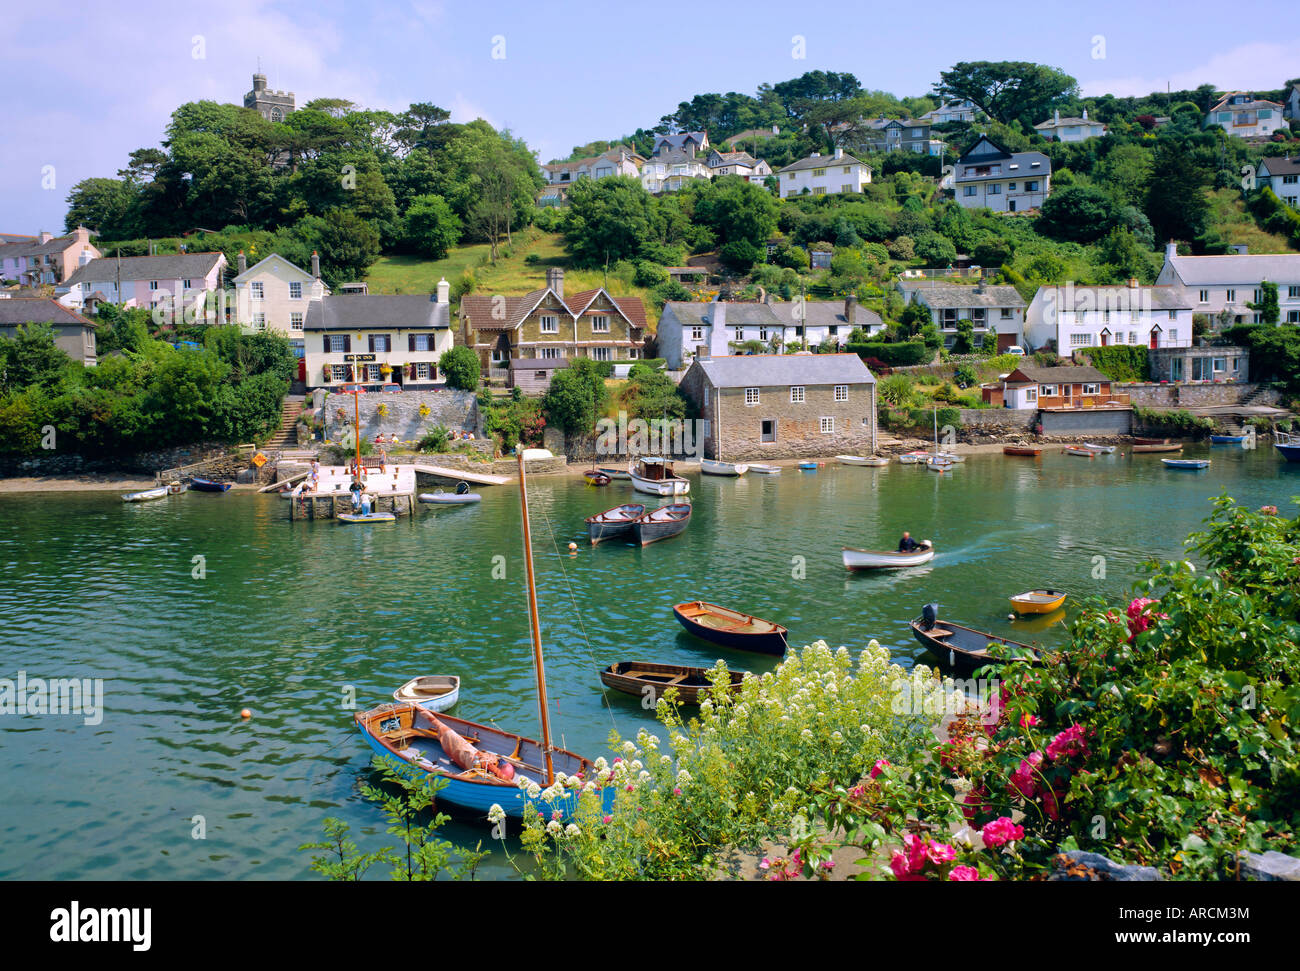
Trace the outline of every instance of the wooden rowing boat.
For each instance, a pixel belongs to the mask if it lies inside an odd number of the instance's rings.
[[[674,664],[632,661],[615,663],[600,672],[601,681],[608,687],[646,700],[655,705],[670,687],[676,689],[678,704],[698,705],[712,687],[708,669]],[[729,672],[729,684],[725,687],[729,693],[734,694],[740,691],[746,672]]]
[[[777,656],[784,655],[787,645],[787,629],[777,624],[728,608],[700,601],[676,604],[673,608],[674,615],[686,630],[700,638],[725,647]]]
[[[1065,454],[1080,457],[1094,458],[1096,453],[1089,449],[1075,446],[1068,446],[1063,449]]]
[[[411,679],[393,692],[393,698],[399,702],[413,702],[430,711],[439,712],[447,711],[458,702],[461,679],[453,675],[427,675]]]
[[[898,455],[898,459],[901,464],[921,464],[926,462],[930,456],[930,452],[923,450],[916,450]]]
[[[992,645],[1002,645],[1029,651],[1033,660],[1040,660],[1044,653],[1034,646],[1017,642],[961,625],[937,621],[937,605],[927,604],[923,616],[910,622],[910,626],[917,641],[950,667],[969,671],[988,665],[999,665],[1007,663],[1006,659],[994,657],[988,652]]]
[[[1040,447],[1022,444],[1004,446],[1003,451],[1004,455],[1013,456],[1024,456],[1028,457],[1039,456],[1043,450]]]
[[[590,485],[602,487],[609,485],[612,480],[610,476],[596,469],[592,469],[584,472],[583,477]]]
[[[1066,593],[1049,589],[1026,592],[1009,598],[1014,612],[1021,614],[1045,614],[1050,613],[1061,607],[1067,597]]]
[[[144,502],[166,498],[169,493],[169,488],[166,486],[155,488],[122,495],[122,501],[129,503],[135,503]]]
[[[627,503],[586,518],[590,541],[593,546],[604,540],[620,536],[626,536],[631,532],[632,524],[645,513],[646,505],[639,503]]]
[[[738,477],[744,475],[749,469],[749,465],[724,462],[701,458],[701,473],[711,475],[729,477]]]
[[[1211,466],[1211,460],[1205,459],[1161,459],[1162,463],[1168,468],[1182,470],[1201,470]]]
[[[597,467],[597,471],[607,476],[612,480],[620,480],[627,481],[631,479],[631,475],[628,469]]]
[[[232,487],[232,483],[219,481],[200,477],[195,477],[191,479],[191,488],[196,491],[221,493],[227,491]]]
[[[780,466],[765,464],[750,464],[748,469],[752,472],[768,475],[780,474],[781,470]]]
[[[886,457],[873,456],[837,455],[836,458],[841,465],[855,466],[879,467],[886,466],[890,463]]]
[[[1133,446],[1131,450],[1133,454],[1180,452],[1183,447],[1181,443],[1166,443],[1162,444],[1137,444]]]
[[[798,469],[805,471],[817,471],[820,463],[813,461],[802,461],[798,463]]]
[[[362,524],[396,522],[396,515],[390,512],[372,512],[367,514],[357,513],[339,513],[337,519],[344,524]]]
[[[1135,436],[1132,440],[1134,445],[1154,445],[1169,444],[1170,440],[1167,438],[1161,438],[1141,437]]]
[[[919,549],[907,552],[893,551],[873,551],[855,548],[842,547],[842,557],[844,565],[849,571],[875,569],[894,569],[912,567],[922,565],[933,559],[935,551],[931,542],[927,540],[922,543]]]
[[[1239,444],[1245,442],[1247,435],[1210,435],[1211,444]]]
[[[635,519],[632,524],[632,534],[638,544],[644,546],[679,534],[688,526],[692,511],[691,503],[673,503],[658,508]]]
[[[1098,454],[1111,454],[1116,451],[1116,447],[1085,442],[1082,447]]]

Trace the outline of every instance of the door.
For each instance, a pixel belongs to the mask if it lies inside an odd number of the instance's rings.
[[[768,419],[761,422],[761,442],[766,443],[772,443],[776,442],[776,419]]]
[[[1014,200],[1009,200],[1008,207],[1008,212],[1016,212],[1016,200],[1012,199]]]
[[[1159,347],[1159,342],[1160,328],[1156,326],[1151,329],[1149,340],[1149,348],[1156,349]]]

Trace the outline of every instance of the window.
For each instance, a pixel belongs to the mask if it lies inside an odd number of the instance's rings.
[[[1300,176],[1294,175],[1284,175],[1282,180],[1284,184],[1290,185],[1291,184],[1297,184],[1300,180]]]
[[[837,402],[846,402],[848,399],[848,385],[836,385],[834,388],[834,400]]]
[[[1214,372],[1222,372],[1226,371],[1226,358],[1220,357],[1212,358],[1212,367]]]
[[[1209,302],[1209,291],[1206,289],[1200,289],[1199,292],[1199,303],[1204,304]]]
[[[331,365],[331,379],[334,381],[344,381],[346,372],[345,369],[345,365],[339,364]]]
[[[547,380],[548,372],[544,370],[535,371],[534,376],[536,380]]]
[[[1029,192],[1034,192],[1039,191],[1039,180],[1026,180],[1024,191]]]
[[[1002,188],[1000,184],[992,183],[987,188],[987,193],[990,195],[996,195],[1001,194]]]
[[[560,347],[543,347],[539,349],[539,358],[544,359],[558,359],[562,356]]]
[[[182,284],[184,290],[189,290],[193,289],[193,283],[192,279],[183,279]]]
[[[769,340],[769,334],[768,330],[766,326],[761,326],[759,332],[759,340],[765,342]]]
[[[1288,299],[1295,299],[1300,298],[1300,286],[1288,286]]]
[[[854,191],[854,187],[851,183],[849,184],[843,184],[840,191],[843,193],[849,193]]]
[[[1084,383],[1082,391],[1082,394],[1086,396],[1089,395],[1100,395],[1100,385],[1095,383],[1091,384]]]
[[[422,380],[430,380],[432,377],[432,364],[425,362],[415,364],[416,378]]]
[[[820,432],[823,434],[834,434],[834,417],[820,417]]]
[[[419,352],[427,352],[434,349],[432,336],[427,334],[418,334],[414,335],[410,335],[409,350]]]
[[[1173,320],[1177,319],[1177,312],[1172,310],[1168,312],[1168,319]]]
[[[149,282],[149,287],[150,291],[157,291],[159,287],[158,281],[154,280]]]
[[[386,334],[380,334],[378,335],[370,335],[369,342],[369,347],[372,352],[386,352],[391,351],[391,337]]]
[[[599,361],[608,361],[612,359],[612,353],[610,348],[606,347],[597,347],[590,350],[592,359]]]
[[[290,331],[302,332],[304,323],[304,315],[300,312],[293,312],[290,316]]]
[[[302,282],[289,282],[289,293],[290,299],[298,300],[302,298]]]
[[[381,379],[380,365],[376,364],[370,364],[366,366],[367,380],[371,383],[379,383]]]
[[[826,194],[826,187],[814,187],[812,191],[812,195],[822,195]]]
[[[1128,344],[1136,344],[1136,340],[1137,334],[1131,331],[1128,336]]]
[[[776,420],[770,419],[761,421],[761,441],[765,443],[771,443],[776,441]]]
[[[1009,192],[1016,192],[1017,183],[1015,182],[1009,182],[1007,187]]]
[[[1038,393],[1036,388],[1032,387],[1025,389],[1025,399],[1026,403],[1033,403],[1037,401]]]
[[[255,313],[253,316],[253,322],[257,330],[261,330],[265,329],[266,321],[266,317],[265,313]]]
[[[694,341],[701,341],[703,338],[703,326],[693,326],[691,329],[691,339]]]
[[[736,342],[744,342],[744,333],[742,327],[736,327],[734,330],[734,338]]]
[[[1001,319],[1012,319],[1012,312],[1011,308],[1001,308],[1000,313]]]
[[[746,388],[744,392],[746,406],[755,406],[759,404],[760,397],[759,388]]]
[[[1287,311],[1287,323],[1300,323],[1300,311]]]
[[[974,197],[977,193],[977,186],[965,186],[962,194],[966,197]]]
[[[262,300],[264,297],[264,286],[262,282],[253,282],[250,286],[250,294],[252,299],[257,300]]]
[[[1225,290],[1225,301],[1230,303],[1236,301],[1235,289],[1230,288]]]
[[[813,170],[813,177],[825,177],[827,169],[823,168],[819,168]]]
[[[327,335],[324,339],[324,348],[326,353],[344,353],[347,349],[348,338],[345,336],[332,335]]]
[[[790,403],[805,403],[806,398],[804,386],[790,386]]]
[[[844,166],[842,171],[846,174],[851,174],[851,166]],[[1295,177],[1291,177],[1291,181],[1295,181]]]
[[[1171,329],[1169,332],[1169,340],[1172,342],[1176,342],[1178,339],[1178,329]]]
[[[1093,346],[1093,335],[1090,333],[1075,333],[1070,335],[1070,347],[1086,347]]]
[[[593,316],[591,319],[593,333],[608,333],[610,329],[609,322],[609,317],[604,314],[599,316]]]
[[[1261,288],[1254,289],[1253,302],[1258,303],[1262,301],[1263,296],[1263,292]]]
[[[558,333],[558,317],[550,315],[545,315],[540,318],[540,329],[541,333]]]
[[[1043,397],[1053,397],[1057,395],[1058,390],[1056,385],[1042,385],[1039,390],[1039,394]]]

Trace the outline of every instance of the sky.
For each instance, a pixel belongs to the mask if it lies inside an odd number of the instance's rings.
[[[462,122],[481,117],[524,138],[543,162],[566,155],[577,145],[650,127],[698,92],[754,92],[760,83],[785,81],[812,69],[852,72],[864,87],[906,96],[928,94],[942,71],[961,60],[1027,60],[1059,67],[1079,80],[1084,94],[1137,95],[1210,83],[1224,89],[1277,88],[1300,73],[1300,28],[1283,0],[1237,0],[1226,17],[1222,3],[1190,0],[1171,5],[1125,0],[1094,0],[1085,5],[934,1],[922,4],[752,0],[739,4],[595,4],[425,0],[367,3],[362,0],[229,0],[205,5],[162,0],[45,0],[7,5],[0,45],[0,88],[8,105],[0,132],[0,233],[62,232],[68,192],[81,178],[115,176],[135,148],[158,146],[172,110],[182,103],[205,99],[240,104],[260,61],[272,89],[293,91],[300,106],[315,97],[342,97],[369,108],[401,110],[413,102],[433,102]]]

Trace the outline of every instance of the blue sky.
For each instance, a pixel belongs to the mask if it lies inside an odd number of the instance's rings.
[[[582,143],[650,126],[693,94],[708,91],[753,93],[759,83],[781,81],[814,69],[854,72],[864,86],[904,95],[927,94],[940,72],[960,60],[1031,60],[1060,67],[1079,79],[1086,94],[1140,94],[1166,87],[1275,88],[1300,73],[1300,31],[1287,35],[1289,3],[1241,0],[1230,7],[1199,0],[1170,5],[1099,0],[1071,10],[1054,4],[938,2],[904,6],[850,2],[703,4],[452,3],[433,0],[367,4],[358,0],[231,0],[201,5],[165,0],[87,2],[45,1],[8,4],[0,47],[0,91],[7,93],[5,125],[0,126],[0,232],[61,231],[68,189],[83,177],[114,175],[134,148],[157,145],[173,108],[199,98],[240,103],[260,57],[271,87],[295,92],[299,104],[319,96],[342,96],[369,107],[400,110],[413,101],[430,101],[450,110],[457,122],[479,117],[514,130],[546,161]],[[796,36],[804,39],[805,58],[795,59]]]

